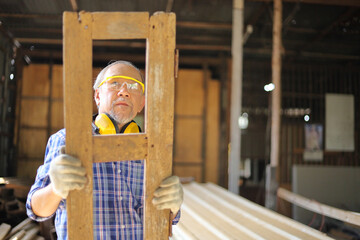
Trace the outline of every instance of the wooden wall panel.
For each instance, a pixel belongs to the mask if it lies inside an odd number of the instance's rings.
[[[47,100],[27,99],[22,99],[21,106],[21,126],[32,127],[47,127],[48,107],[48,102]]]
[[[18,160],[18,166],[22,166],[17,168],[17,176],[20,176],[26,178],[34,178],[36,174],[38,167],[44,163],[44,162],[43,158],[39,158],[38,160],[34,160],[30,161],[21,159]]]
[[[23,74],[22,96],[33,96],[37,97],[42,96],[48,96],[49,94],[49,65],[39,64],[31,64],[31,65],[24,67]]]
[[[52,84],[51,97],[54,99],[63,99],[63,69],[62,65],[53,65],[52,68]]]
[[[198,163],[202,161],[201,151],[202,143],[202,118],[195,119],[191,119],[181,118],[176,120],[175,137],[175,162],[198,162]]]
[[[175,95],[176,100],[175,105],[175,115],[197,116],[201,116],[203,112],[204,104],[204,87],[203,83],[204,79],[203,75],[203,71],[199,70],[180,70],[178,74],[178,79],[176,80]]]
[[[219,149],[220,89],[220,82],[211,79],[207,79],[210,75],[206,69],[196,70],[187,70],[181,69],[176,83],[175,116],[175,126],[174,173],[182,177],[194,177],[198,182],[210,181],[218,184]]]
[[[206,105],[207,109],[206,114],[207,114],[206,119],[206,161],[205,168],[206,166],[205,177],[205,182],[212,182],[216,184],[218,183],[219,155],[219,140],[220,128],[219,130],[220,122],[220,115],[219,117],[220,109],[219,105],[220,101],[220,81],[210,80],[207,85],[208,89],[207,101]]]
[[[21,131],[21,135],[19,145],[19,157],[22,158],[30,158],[29,161],[31,161],[31,158],[41,158],[43,159],[45,151],[47,140],[48,139],[47,130],[37,129],[22,129]],[[19,165],[20,168],[24,166]],[[34,177],[36,173],[35,171],[34,175]]]
[[[64,120],[63,105],[63,101],[53,101],[51,104],[51,129],[54,130],[59,130],[63,128],[64,126]]]
[[[49,116],[49,98],[51,82],[50,81],[50,77],[54,81],[53,88],[57,90],[50,92],[58,97],[62,94],[61,86],[59,84],[62,73],[58,66],[53,65],[52,69],[49,65],[39,64],[31,64],[23,68],[22,90],[19,98],[20,106],[19,116],[20,122],[18,132],[19,130],[19,137],[16,142],[17,148],[18,163],[17,164],[17,173],[18,177],[36,178],[36,170],[43,162],[46,145],[49,135],[49,121],[51,116]],[[50,69],[54,71],[50,74]]]
[[[202,181],[202,168],[200,165],[196,166],[197,165],[186,166],[176,165],[174,168],[174,174],[181,177],[186,178],[194,178],[195,181],[200,182]]]

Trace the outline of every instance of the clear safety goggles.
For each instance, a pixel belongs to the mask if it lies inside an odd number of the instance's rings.
[[[105,83],[108,89],[118,91],[125,85],[126,85],[128,91],[133,92],[138,92],[142,91],[143,94],[144,92],[144,84],[138,80],[134,78],[126,76],[112,76],[108,77],[101,82],[98,87],[99,87]]]

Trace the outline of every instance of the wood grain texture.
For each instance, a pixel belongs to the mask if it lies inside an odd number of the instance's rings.
[[[124,135],[111,135],[93,136],[93,162],[108,162],[126,160],[144,160],[147,156],[148,151],[147,134],[128,134]],[[103,150],[106,148],[106,151]]]
[[[205,168],[206,166],[205,177],[205,182],[209,182],[218,183],[219,167],[219,139],[220,131],[219,133],[220,123],[220,81],[210,80],[207,85],[208,89],[207,101],[206,103],[207,107],[206,116],[206,158],[205,156],[206,161]]]
[[[92,18],[90,13],[80,12],[79,14],[74,12],[64,12],[63,19],[64,49],[63,48],[64,71],[65,129],[66,127],[66,152],[71,155],[78,157],[81,161],[86,170],[87,174],[88,182],[84,189],[80,191],[71,191],[67,200],[68,226],[68,239],[93,239],[93,222],[92,215],[93,211],[92,188],[93,177],[92,172],[92,132],[91,128],[92,114],[92,37],[91,33],[92,23]]]
[[[148,37],[149,21],[149,13],[147,12],[108,12],[96,12],[92,13],[93,21],[93,25],[92,38],[97,40],[122,39],[144,39]]]
[[[49,65],[41,64],[35,64],[37,65],[33,65],[25,66],[23,70],[22,95],[23,96],[45,97],[49,96]]]
[[[173,240],[186,239],[260,239],[264,240],[277,239],[312,240],[319,239],[328,240],[332,239],[323,233],[303,224],[293,220],[252,202],[244,198],[232,193],[221,187],[211,183],[201,184],[193,182],[184,186],[184,200],[182,208],[182,220],[174,229]]]
[[[304,197],[300,195],[287,190],[283,188],[279,188],[277,191],[277,196],[294,204],[310,211],[336,219],[353,224],[360,227],[360,216],[358,213],[350,211],[340,209],[323,204],[315,200]]]
[[[175,40],[175,14],[171,13],[163,13],[159,12],[150,17],[150,26],[149,37],[147,43],[147,64],[146,68],[147,76],[147,85],[146,125],[146,131],[149,137],[148,157],[146,161],[146,169],[145,216],[144,239],[167,239],[169,232],[168,224],[169,220],[169,210],[158,211],[152,204],[153,193],[163,179],[171,175],[172,163],[173,135],[174,109],[174,62]]]

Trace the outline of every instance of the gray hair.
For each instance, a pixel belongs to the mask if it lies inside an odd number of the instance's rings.
[[[134,68],[138,71],[140,76],[141,76],[141,80],[145,85],[144,77],[140,70],[133,64],[131,62],[122,60],[117,60],[119,61],[109,62],[111,63],[104,68],[103,68],[97,76],[93,86],[93,89],[96,90],[99,86],[102,81],[103,81],[104,77],[105,74],[108,69],[113,66],[117,64],[122,64],[130,66]]]

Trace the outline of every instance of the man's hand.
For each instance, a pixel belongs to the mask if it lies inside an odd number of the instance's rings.
[[[172,176],[167,178],[162,181],[159,187],[154,193],[154,197],[152,201],[152,203],[156,206],[158,210],[167,209],[171,209],[171,212],[175,214],[178,212],[183,201],[183,189],[179,179],[177,176]]]
[[[77,189],[78,190],[83,188],[87,180],[85,176],[85,168],[81,166],[81,162],[80,160],[69,155],[65,154],[65,146],[60,147],[60,154],[51,162],[50,167],[49,173],[52,186],[54,193],[65,199],[68,195],[69,191]]]

